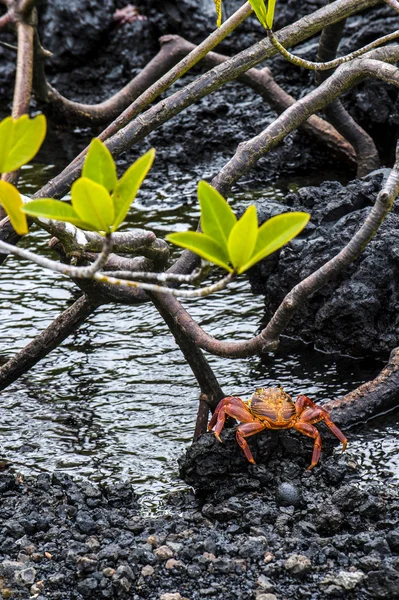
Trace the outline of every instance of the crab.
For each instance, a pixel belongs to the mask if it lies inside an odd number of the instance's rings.
[[[314,440],[312,459],[308,471],[318,464],[322,447],[321,436],[314,424],[323,421],[336,437],[342,442],[344,451],[347,444],[347,439],[340,429],[333,423],[328,412],[313,402],[306,395],[299,395],[294,403],[289,394],[280,388],[258,388],[249,400],[245,402],[239,397],[231,396],[222,399],[217,406],[208,426],[209,431],[214,430],[215,437],[221,442],[220,435],[225,423],[226,416],[232,417],[244,423],[237,427],[236,434],[236,440],[250,463],[256,464],[249,447],[246,438],[258,433],[265,429],[271,429],[275,430],[293,428]]]

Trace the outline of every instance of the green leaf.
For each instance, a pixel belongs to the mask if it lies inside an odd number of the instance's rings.
[[[155,158],[155,149],[151,149],[130,166],[118,182],[112,197],[114,206],[115,218],[113,225],[113,231],[124,221],[130,206],[134,199]]]
[[[0,122],[0,173],[11,172],[16,170],[31,160],[37,153],[44,139],[46,132],[46,118],[42,115],[38,115],[33,119],[29,119],[28,115],[24,115],[15,120],[10,116]]]
[[[198,185],[198,196],[201,209],[201,227],[204,234],[212,238],[227,250],[227,242],[231,231],[237,221],[236,216],[227,202],[218,191],[205,181],[200,181]]]
[[[255,205],[250,205],[244,214],[234,226],[230,234],[228,241],[228,249],[230,261],[239,275],[243,271],[242,267],[248,262],[252,255],[256,244],[258,233],[258,223]]]
[[[242,268],[240,272],[243,272],[264,258],[277,250],[301,232],[308,222],[311,216],[306,213],[300,212],[293,212],[289,213],[284,213],[271,218],[262,225],[258,231],[258,237],[254,251],[250,259]]]
[[[0,181],[0,202],[10,219],[10,221],[14,229],[20,236],[28,233],[28,228],[26,216],[22,211],[23,201],[17,189],[11,184],[4,181]]]
[[[94,138],[91,143],[84,164],[82,172],[82,176],[87,178],[105,187],[110,192],[115,189],[117,182],[116,165],[110,152],[106,146],[99,139]]]
[[[214,0],[216,8],[217,16],[217,27],[220,27],[222,22],[222,4],[221,0]]]
[[[264,0],[249,0],[249,2],[255,13],[257,17],[260,22],[266,29],[270,28],[268,24],[268,11],[266,8]],[[273,7],[273,11],[274,13],[274,9]]]
[[[112,199],[107,190],[101,185],[85,177],[80,177],[72,186],[71,192],[72,198],[72,205],[78,216],[81,220],[91,226],[95,231],[102,232],[109,232],[114,222],[114,207]]]
[[[266,28],[271,29],[272,29],[273,25],[274,17],[275,10],[276,0],[268,0],[267,7],[266,24]]]
[[[231,268],[228,264],[228,257],[224,248],[213,239],[201,233],[189,231],[169,234],[166,238],[169,241],[177,245],[190,250],[205,259],[225,269],[230,272],[232,272]]]
[[[72,206],[67,203],[52,199],[39,199],[37,200],[33,200],[23,206],[23,211],[28,214],[35,217],[51,219],[52,220],[66,222],[70,223],[82,229],[89,230],[97,230],[88,224],[82,221]]]

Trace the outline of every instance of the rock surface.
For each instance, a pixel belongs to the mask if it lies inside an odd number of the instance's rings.
[[[101,487],[58,473],[25,479],[10,472],[0,473],[0,597],[27,600],[33,596],[39,600],[83,600],[87,598],[139,600],[202,600],[209,597],[230,600],[312,599],[323,600],[327,597],[338,597],[346,600],[399,599],[399,552],[396,533],[399,529],[399,494],[393,480],[362,481],[361,473],[351,455],[328,455],[332,447],[323,433],[326,451],[319,465],[312,471],[305,470],[310,458],[309,440],[295,433],[281,432],[287,439],[284,447],[281,441],[272,447],[265,441],[276,436],[257,436],[249,441],[259,464],[249,466],[234,440],[234,431],[222,433],[224,444],[217,442],[212,434],[206,434],[191,448],[181,462],[181,472],[197,489],[196,497],[190,491],[171,494],[163,513],[144,516],[129,484]],[[276,501],[276,490],[283,484],[296,489],[295,505],[283,505]],[[268,446],[271,456],[267,463],[262,445]]]
[[[399,344],[399,292],[396,285],[399,275],[399,207],[396,203],[377,234],[365,249],[360,257],[334,281],[315,293],[296,313],[284,333],[289,336],[311,343],[325,352],[337,352],[353,356],[386,355]],[[266,322],[290,289],[338,253],[361,226],[376,198],[387,172],[380,170],[360,180],[355,180],[344,186],[337,182],[325,182],[319,187],[304,187],[297,192],[288,194],[282,203],[259,202],[258,206],[263,220],[286,210],[302,210],[311,214],[311,221],[303,233],[280,251],[261,263],[253,269],[250,277],[254,291],[265,296]]]

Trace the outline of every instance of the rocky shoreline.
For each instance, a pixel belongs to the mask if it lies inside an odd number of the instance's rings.
[[[197,485],[197,492],[180,492],[169,497],[164,512],[144,517],[130,483],[98,486],[58,472],[25,478],[9,471],[0,474],[0,598],[49,600],[82,600],[89,597],[104,598],[171,600],[215,598],[227,600],[284,600],[338,598],[357,600],[399,599],[399,491],[389,473],[379,481],[364,483],[357,461],[349,454],[332,453],[331,441],[326,433],[324,456],[313,471],[306,470],[313,443],[295,432],[277,432],[274,436],[262,435],[250,441],[258,465],[248,465],[234,439],[232,430],[223,432],[223,446],[208,433],[190,448],[180,464],[181,473],[189,483]]]

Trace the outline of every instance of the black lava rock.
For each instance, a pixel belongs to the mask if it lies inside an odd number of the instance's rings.
[[[399,209],[394,207],[377,234],[365,249],[360,257],[331,283],[319,290],[298,309],[285,331],[287,335],[312,343],[324,351],[356,356],[386,354],[399,343],[399,323],[398,318],[399,292],[395,283],[399,275]],[[296,194],[288,194],[284,204],[258,204],[263,220],[286,210],[303,210],[311,214],[310,226],[299,236],[277,254],[266,260],[252,270],[251,280],[254,291],[265,294],[266,320],[270,317],[290,289],[338,253],[359,229],[370,211],[386,173],[378,171],[362,179],[350,182],[346,187],[336,182],[327,182],[318,187],[304,187]]]

